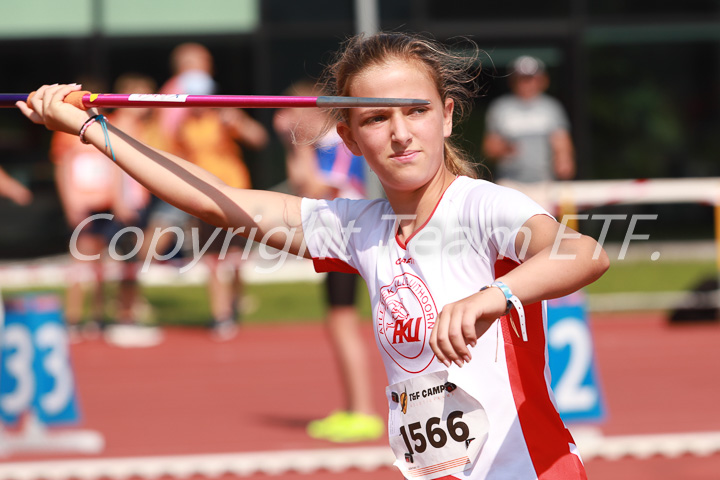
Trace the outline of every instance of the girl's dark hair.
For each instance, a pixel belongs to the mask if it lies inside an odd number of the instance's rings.
[[[326,69],[320,85],[328,95],[347,96],[353,80],[357,75],[369,67],[385,63],[394,59],[413,61],[425,66],[429,74],[434,81],[442,101],[452,97],[454,101],[453,125],[458,124],[470,113],[473,100],[479,90],[476,80],[480,73],[479,50],[476,43],[464,38],[464,46],[458,46],[453,50],[432,39],[418,34],[396,33],[379,33],[371,36],[359,35],[346,40],[332,63]],[[474,163],[466,153],[449,138],[445,142],[445,164],[452,173],[478,178]],[[347,120],[347,109],[342,109],[333,113],[339,120]]]

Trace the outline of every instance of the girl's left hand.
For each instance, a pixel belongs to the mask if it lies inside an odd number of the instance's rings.
[[[507,301],[501,290],[493,287],[479,292],[462,300],[446,305],[440,313],[431,334],[430,341],[430,346],[440,362],[449,367],[452,361],[460,367],[471,360],[471,354],[467,346],[474,346],[481,335],[488,329],[492,322],[504,314],[506,309]]]

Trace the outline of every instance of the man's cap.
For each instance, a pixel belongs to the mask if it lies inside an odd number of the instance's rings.
[[[545,64],[540,59],[527,55],[523,55],[514,60],[511,65],[512,70],[516,74],[524,76],[533,76],[545,72]]]

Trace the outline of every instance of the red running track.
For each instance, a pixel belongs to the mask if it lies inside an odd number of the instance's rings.
[[[236,339],[223,343],[213,342],[206,331],[194,329],[166,329],[164,343],[148,349],[121,349],[97,340],[73,345],[72,354],[85,428],[100,431],[105,436],[106,448],[101,457],[144,456],[334,448],[332,444],[308,438],[304,432],[305,423],[343,405],[337,375],[323,325],[305,324],[300,325],[244,326]],[[670,326],[661,314],[637,314],[629,315],[592,315],[592,326],[599,372],[609,417],[600,427],[604,435],[615,435],[720,431],[720,324],[712,323]],[[687,455],[677,458],[624,459],[613,461],[592,458],[586,462],[590,479],[720,479],[720,453],[705,457]],[[401,478],[397,472],[385,467],[370,473],[354,470],[341,473],[318,472],[311,475],[287,474],[272,477],[278,480],[343,478],[383,480]],[[384,414],[384,371],[378,354],[371,357],[374,376],[372,387],[378,410]],[[5,460],[22,461],[39,458],[17,455]],[[369,349],[375,350],[370,327],[366,337]],[[385,438],[369,445],[386,445]],[[75,458],[69,455],[43,458]]]

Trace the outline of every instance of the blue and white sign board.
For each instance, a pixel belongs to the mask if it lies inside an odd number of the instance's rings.
[[[606,412],[601,387],[595,364],[593,341],[586,314],[586,300],[582,293],[578,292],[568,296],[547,302],[549,364],[552,378],[551,386],[555,395],[560,415],[566,423],[597,423],[605,419]]]
[[[0,354],[0,420],[7,425],[15,425],[26,412],[32,412],[43,425],[65,425],[77,423],[79,417],[74,378],[69,355],[67,332],[64,325],[60,301],[55,295],[37,294],[20,297],[9,301],[5,304],[5,321],[0,332],[1,345]]]

